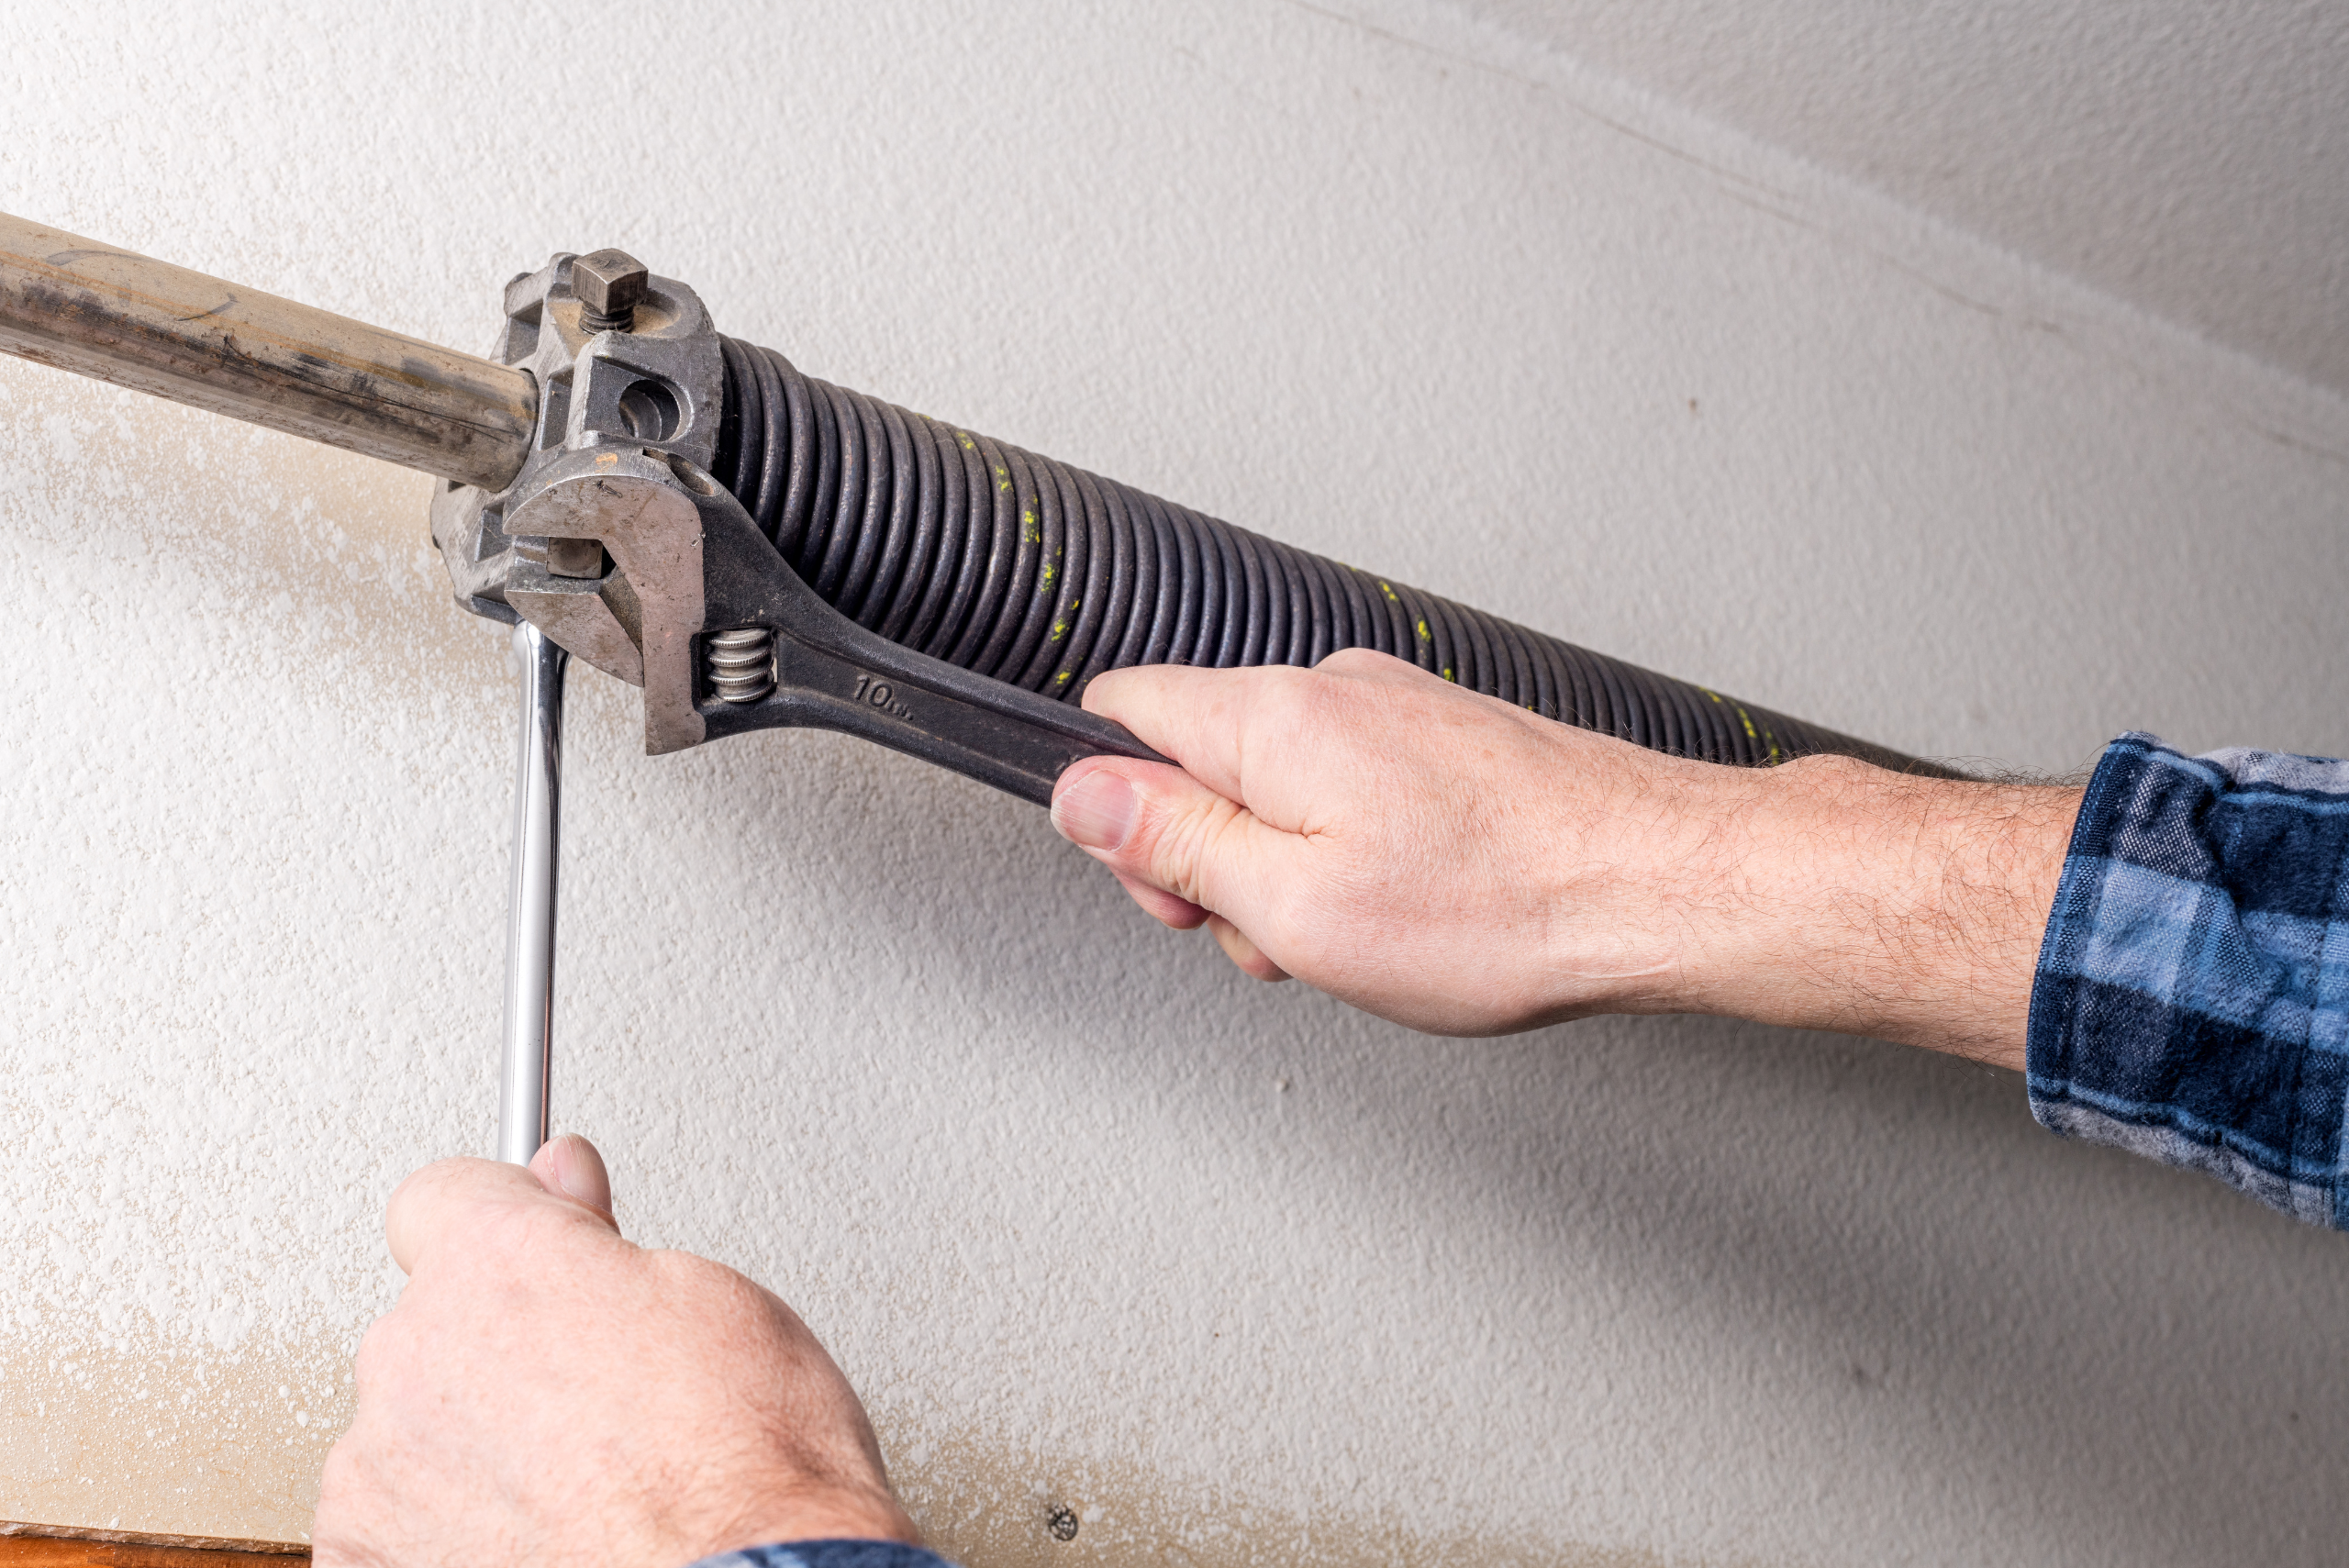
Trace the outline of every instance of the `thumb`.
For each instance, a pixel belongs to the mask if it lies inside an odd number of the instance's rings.
[[[1259,936],[1277,926],[1275,895],[1286,884],[1302,844],[1298,836],[1264,824],[1250,811],[1174,766],[1113,758],[1094,758],[1071,765],[1055,785],[1052,812],[1054,828],[1117,874],[1153,915],[1174,926],[1196,926],[1205,911]],[[1171,910],[1143,895],[1148,889],[1173,897]]]
[[[542,1146],[529,1162],[529,1169],[551,1193],[568,1197],[589,1209],[617,1230],[608,1173],[597,1149],[586,1139],[577,1134],[563,1134]]]
[[[609,1234],[617,1230],[607,1210],[595,1208],[566,1192],[550,1191],[535,1161],[532,1169],[476,1158],[452,1158],[429,1164],[409,1175],[393,1194],[385,1214],[386,1237],[395,1262],[411,1276],[436,1253],[447,1248],[477,1249],[511,1241],[507,1227],[534,1210],[561,1216],[558,1223],[584,1225]],[[574,1140],[600,1173],[601,1162],[583,1139]]]

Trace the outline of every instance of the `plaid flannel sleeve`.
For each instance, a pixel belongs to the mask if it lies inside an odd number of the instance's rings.
[[[2027,1086],[2034,1117],[2047,1128],[2212,1174],[2267,1205],[2313,1223],[2349,1229],[2349,1169],[2344,1166],[2344,1088],[2349,1068],[2349,763],[2239,749],[2187,757],[2148,735],[2131,733],[2110,746],[2088,784],[2038,962],[2028,1027]]]
[[[947,1561],[924,1549],[893,1542],[855,1540],[826,1540],[758,1546],[700,1560],[687,1568],[953,1568]]]

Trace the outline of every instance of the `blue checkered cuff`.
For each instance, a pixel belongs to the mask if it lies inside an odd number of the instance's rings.
[[[894,1542],[851,1540],[831,1540],[758,1546],[703,1559],[687,1568],[952,1568],[945,1560],[924,1549]]]
[[[2087,789],[2036,971],[2027,1040],[2028,1090],[2034,1117],[2049,1129],[2212,1174],[2266,1204],[2310,1222],[2349,1230],[2349,1177],[2344,1177],[2344,1088],[2349,1070],[2349,763],[2239,749],[2187,757],[2148,735],[2131,733],[2108,748]]]

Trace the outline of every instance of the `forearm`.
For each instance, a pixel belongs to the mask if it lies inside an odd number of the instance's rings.
[[[1710,890],[1705,920],[1694,927],[1678,984],[1657,1010],[1698,1011],[1872,1036],[2019,1068],[2022,1065],[2033,971],[2082,795],[2078,789],[1910,778],[1842,757],[1820,757],[1712,784],[1733,802],[1706,801],[1711,832],[1696,838],[1704,862],[1683,873]]]

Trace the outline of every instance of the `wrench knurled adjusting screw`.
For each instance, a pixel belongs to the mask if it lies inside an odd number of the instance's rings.
[[[721,631],[709,638],[707,648],[709,673],[715,694],[729,704],[756,703],[774,687],[774,651],[772,633],[764,628],[750,627]]]

